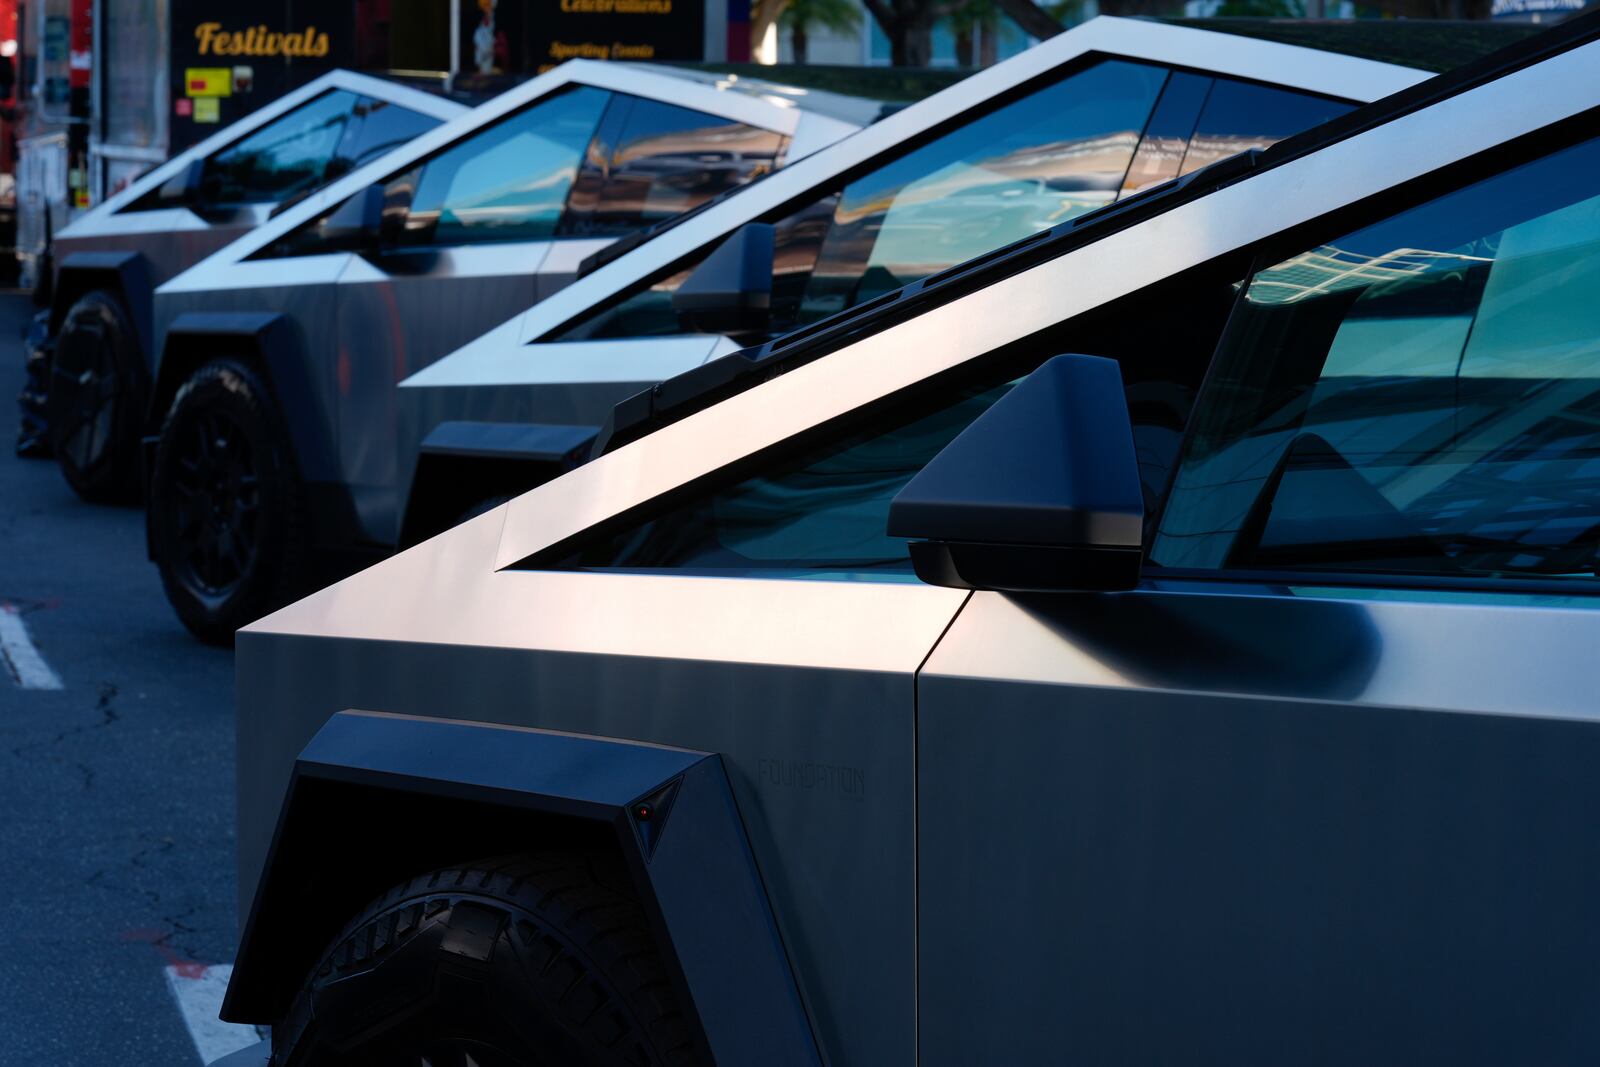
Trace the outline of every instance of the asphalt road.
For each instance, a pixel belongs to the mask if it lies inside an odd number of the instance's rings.
[[[232,654],[195,643],[170,611],[145,550],[139,509],[96,507],[79,502],[50,461],[16,459],[11,451],[18,421],[14,399],[23,378],[19,331],[33,309],[25,296],[0,294],[0,601],[20,612],[37,648],[65,686],[58,691],[21,688],[0,664],[0,914],[12,929],[0,934],[0,1066],[194,1065],[200,1060],[165,984],[169,962],[231,962],[238,935],[235,915]]]

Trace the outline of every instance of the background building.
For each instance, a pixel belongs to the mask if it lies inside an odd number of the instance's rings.
[[[777,17],[762,27],[759,41],[753,42],[753,56],[758,62],[890,66],[892,42],[861,0],[787,0]],[[1019,28],[993,0],[970,0],[963,4],[952,4],[953,12],[936,20],[932,26],[929,67],[987,67],[1026,49],[1038,40]],[[1088,0],[1066,12],[1044,5],[1066,28],[1098,13],[1097,0]]]
[[[18,55],[17,98],[8,101],[5,145],[16,135],[17,247],[29,265],[48,245],[50,234],[149,168],[266,102],[335,67],[387,74],[442,92],[477,98],[571,58],[688,61],[727,60],[729,39],[749,39],[747,26],[729,32],[730,9],[749,10],[742,0],[516,0],[34,0],[17,16],[16,0],[0,0],[0,56]],[[14,173],[9,156],[0,152],[5,174]]]
[[[485,96],[568,59],[865,66],[905,65],[953,69],[985,67],[1024,50],[1036,41],[1016,20],[1043,36],[1100,14],[1344,18],[1488,18],[1549,22],[1582,5],[1583,0],[1087,0],[31,0],[0,0],[0,247],[14,243],[25,263],[23,285],[55,231],[148,168],[280,94],[334,67],[386,74],[469,99]]]

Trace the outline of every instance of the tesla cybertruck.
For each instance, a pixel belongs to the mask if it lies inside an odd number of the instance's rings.
[[[1600,940],[1600,706],[1589,665],[1600,634],[1600,187],[1600,15],[1587,17],[1259,152],[1247,152],[821,322],[803,338],[733,353],[662,388],[676,403],[621,406],[592,462],[250,626],[238,635],[239,881],[245,928],[222,1015],[272,1027],[274,1065],[377,1062],[399,1049],[492,1062],[912,1065],[1091,1063],[1592,1063],[1600,1049],[1590,978]]]
[[[68,483],[87,500],[127,500],[138,494],[136,450],[150,384],[153,347],[151,301],[154,288],[267,219],[273,212],[441,123],[468,112],[464,105],[383,79],[338,69],[280,97],[153,169],[54,235],[39,287],[50,299],[33,323],[28,340],[29,378],[20,400],[24,415],[17,451],[32,455],[55,454]]]
[[[601,252],[579,240],[563,252],[566,271],[587,273],[569,293],[509,291],[498,315],[472,314],[479,328],[534,305],[432,369],[418,366],[455,346],[430,332],[432,272],[392,280],[369,269],[373,254],[339,259],[337,325],[339,360],[308,343],[276,358],[310,364],[274,384],[286,436],[270,490],[253,500],[247,529],[227,512],[238,448],[216,456],[203,448],[215,435],[194,432],[212,404],[235,405],[236,392],[185,393],[155,462],[150,502],[151,550],[181,616],[204,635],[219,638],[273,606],[255,587],[300,588],[317,561],[302,542],[363,553],[408,544],[581,461],[610,406],[633,392],[761,336],[793,327],[1077,215],[1192,165],[1293,133],[1424,78],[1420,71],[1263,40],[1130,20],[1100,19],[969,78],[688,218],[681,214]],[[284,218],[278,238],[264,229],[162,290],[162,307],[211,308],[227,284],[314,261],[291,253],[324,222]],[[565,211],[587,219],[590,197],[575,184]],[[316,284],[283,289],[284,299],[311,300]],[[189,365],[217,353],[214,343],[196,348]],[[401,368],[412,373],[404,390],[392,388]],[[175,326],[169,346],[191,344]]]
[[[147,430],[151,544],[170,598],[185,624],[207,640],[228,640],[236,627],[285,601],[306,577],[313,547],[350,545],[369,521],[370,501],[344,490],[345,475],[392,463],[395,383],[571,280],[580,262],[619,237],[684,211],[836,140],[880,115],[882,103],[691,71],[578,60],[533,79],[320,191],[161,287],[154,301],[158,364]]]
[[[1482,56],[1532,29],[1480,23],[1340,24],[1225,19],[1178,25],[1100,18],[962,83],[923,105],[737,197],[613,247],[591,260],[579,283],[400,383],[400,436],[393,474],[394,507],[375,537],[409,545],[580,463],[616,401],[737,348],[806,329],[828,314],[872,301],[888,291],[1251,147],[1261,147],[1424,77],[1423,73],[1359,60],[1403,55],[1430,71]]]

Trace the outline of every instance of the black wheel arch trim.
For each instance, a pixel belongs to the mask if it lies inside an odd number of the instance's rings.
[[[74,303],[92,290],[105,290],[118,295],[133,326],[146,371],[151,371],[150,354],[153,350],[153,330],[152,307],[156,282],[148,258],[139,251],[83,251],[69,254],[57,266],[50,307],[49,336],[58,336],[67,314]]]
[[[422,454],[458,457],[515,459],[559,465],[575,466],[583,462],[599,430],[596,426],[527,423],[465,421],[447,421],[439,424],[423,439],[419,450]]]
[[[340,475],[338,448],[332,429],[334,416],[326,410],[327,392],[317,387],[314,367],[299,324],[292,317],[276,312],[185,312],[174,318],[165,331],[145,422],[146,437],[158,437],[171,404],[183,382],[207,362],[227,355],[243,359],[255,366],[273,394],[274,407],[282,421],[297,472],[319,503],[311,509],[313,536],[319,539],[334,537],[325,531],[358,529],[354,502]],[[152,467],[147,464],[143,473],[147,498]],[[154,443],[147,445],[153,461]]]
[[[588,458],[599,427],[577,424],[551,424],[522,422],[448,421],[436,425],[421,441],[403,488],[399,546],[406,548],[448,528],[460,518],[465,509],[485,500],[504,496],[513,497],[581,465]]]
[[[440,801],[496,817],[513,833],[519,818],[582,824],[614,841],[625,861],[664,953],[715,1062],[821,1065],[820,1053],[741,821],[720,755],[622,740],[450,719],[348,710],[332,716],[296,759],[220,1015],[229,1021],[270,1023],[279,1018],[320,952],[350,915],[318,913],[328,882],[348,873],[339,864],[359,865],[344,799],[362,795],[381,811],[398,812],[400,798]],[[650,805],[648,831],[641,824],[639,806]]]
[[[294,402],[301,396],[316,397],[306,352],[297,324],[286,315],[270,312],[185,312],[174,318],[165,331],[146,428],[158,433],[171,401],[183,383],[204,364],[216,358],[231,355],[255,361],[277,399],[295,445],[303,474],[311,479],[321,466],[335,462],[336,454],[326,420],[309,419],[295,411],[307,405]]]

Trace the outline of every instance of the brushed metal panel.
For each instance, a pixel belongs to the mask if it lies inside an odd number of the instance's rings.
[[[966,594],[909,583],[741,580],[676,576],[490,571],[486,566],[503,517],[500,509],[456,528],[474,551],[461,553],[462,538],[437,538],[263,620],[240,634],[238,645],[240,885],[254,886],[295,754],[331,714],[351,706],[571,731],[720,752],[808,1007],[830,1063],[912,1064],[914,1035],[912,675]]]
[[[706,335],[521,346],[502,351],[506,358],[491,360],[441,360],[402,383],[397,394],[399,430],[395,443],[398,485],[401,491],[400,514],[404,514],[416,470],[421,442],[441,423],[457,421],[603,426],[616,403],[673,375],[692,368],[733,346],[723,338]]]
[[[1600,720],[1600,691],[1585,671],[1580,649],[1600,646],[1600,602],[1591,597],[1528,596],[1498,593],[1442,593],[1227,586],[1196,581],[1120,596],[1010,597],[977,593],[928,665],[926,676],[1000,677],[1043,684],[1201,692],[1500,714]]]
[[[1186,592],[1014,599],[974,594],[918,680],[920,1046],[924,1065],[1059,1062],[1063,1052],[1096,1063],[1425,1062],[1472,1064],[1592,1062],[1600,1038],[1591,998],[1600,939],[1600,841],[1591,816],[1600,800],[1600,707],[1586,664],[1600,636],[1600,606],[1541,606],[1531,598],[1488,595],[1455,603],[1345,592],[1336,597]]]
[[[400,429],[396,387],[401,380],[474,337],[518,307],[536,298],[539,272],[554,242],[538,241],[445,247],[356,260],[357,268],[344,273],[337,288],[338,324],[327,359],[336,366],[338,438],[343,479],[351,490],[359,520],[367,536],[378,544],[395,544],[399,530],[398,480],[395,445]]]
[[[232,241],[255,224],[247,219],[239,223],[198,228],[156,229],[143,232],[101,233],[74,237],[59,236],[54,241],[54,253],[58,265],[74,252],[104,252],[133,251],[142,253],[149,264],[151,285],[158,285]]]
[[[224,288],[208,292],[157,290],[153,311],[155,346],[154,366],[158,368],[168,329],[177,317],[186,312],[280,312],[293,322],[299,334],[301,355],[308,356],[305,378],[317,386],[314,395],[296,399],[310,410],[306,413],[332,427],[336,413],[336,367],[333,359],[318,359],[318,344],[335,335],[337,324],[336,279],[351,257],[341,255],[310,257],[301,263],[303,276],[321,274],[325,284],[302,284],[279,276],[279,284],[245,288]],[[330,472],[306,471],[307,478],[318,479]],[[217,356],[233,354],[219,349]]]

